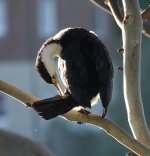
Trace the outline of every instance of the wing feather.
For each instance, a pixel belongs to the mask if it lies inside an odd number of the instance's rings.
[[[100,92],[100,96],[102,103],[103,107],[107,109],[108,106],[112,96],[113,79],[113,76],[114,72],[113,67],[110,56],[106,48],[103,44],[103,43],[99,41],[98,40],[99,44],[97,44],[97,47],[94,52],[95,52],[96,57],[97,56],[95,60],[96,64],[96,69],[98,74],[99,86]],[[102,52],[99,52],[100,51]]]
[[[66,50],[65,48],[62,57],[63,61],[63,65],[59,67],[61,71],[61,76],[62,80],[65,84],[65,85],[73,97],[76,102],[81,106],[88,107],[90,107],[90,100],[88,90],[87,88],[88,84],[88,76],[87,67],[84,56],[83,55],[77,44],[73,45],[75,46],[72,45],[73,48],[72,48],[68,46]]]

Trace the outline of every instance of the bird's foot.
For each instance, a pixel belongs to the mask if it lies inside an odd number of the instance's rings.
[[[89,115],[91,112],[87,110],[82,108],[83,109],[78,110],[80,111],[77,111],[85,115]],[[78,121],[77,120],[77,124],[86,124],[86,123]]]
[[[64,91],[64,96],[66,97],[70,95],[70,93],[66,88]]]
[[[87,115],[91,113],[91,112],[85,109],[81,108],[80,107],[80,111],[79,108],[77,111],[80,113]],[[78,121],[75,123],[80,124],[86,124],[84,122]]]
[[[81,108],[78,112],[79,112],[86,115],[90,114],[91,112],[85,109]]]
[[[104,118],[107,112],[107,108],[103,108],[102,115],[101,117]]]

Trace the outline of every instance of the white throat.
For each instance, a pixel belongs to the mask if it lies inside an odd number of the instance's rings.
[[[41,58],[43,63],[44,63],[45,66],[49,74],[52,76],[56,74],[56,67],[54,62],[54,58],[57,57],[59,57],[62,50],[62,49],[61,45],[56,43],[53,43],[45,46],[44,45],[42,46],[40,51],[44,51],[42,53],[42,58]]]

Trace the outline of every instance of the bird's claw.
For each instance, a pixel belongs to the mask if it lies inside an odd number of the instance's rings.
[[[70,93],[66,88],[64,91],[65,96],[69,96],[70,94]]]
[[[107,112],[107,108],[103,108],[102,115],[101,117],[104,118]]]
[[[85,109],[81,109],[77,112],[79,112],[86,115],[90,114],[91,112]]]
[[[81,108],[78,112],[83,113],[81,114],[87,115],[91,113],[91,112],[85,109]],[[83,122],[77,121],[77,124],[86,124]]]

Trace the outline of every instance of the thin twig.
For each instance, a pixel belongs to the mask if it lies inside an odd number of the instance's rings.
[[[150,4],[146,9],[142,11],[141,15],[143,20],[143,34],[148,37],[150,38],[150,19],[149,21],[150,17]]]
[[[143,24],[143,28],[144,28],[142,32],[144,35],[150,38],[150,21],[145,21]]]
[[[90,1],[103,10],[112,15],[110,8],[105,4],[105,0],[90,0]]]
[[[116,15],[114,16],[115,20],[120,28],[122,27],[122,25],[123,17],[121,13],[118,5],[118,1],[116,0],[107,0],[107,4],[109,7],[113,15]]]
[[[146,9],[142,11],[141,15],[144,22],[148,20],[150,17],[150,4]]]
[[[74,110],[72,110],[67,113],[61,116],[66,118],[69,120],[73,121],[77,121],[88,124],[91,124],[99,128],[101,128],[108,134],[119,142],[126,147],[136,153],[142,156],[149,156],[150,154],[150,150],[140,143],[133,138],[122,129],[110,120],[105,118],[106,119],[102,119],[100,116],[93,114],[86,115]],[[33,96],[26,92],[21,90],[16,87],[5,82],[1,80],[0,81],[0,91],[5,93],[13,97],[28,106],[28,105],[31,106],[33,101],[36,102],[34,101],[40,100],[40,99],[34,96]]]
[[[148,8],[144,10],[141,14],[143,21],[143,31],[142,32],[145,36],[150,37],[150,22],[146,22],[148,19],[150,15],[150,7],[148,7]],[[100,8],[102,9],[111,15],[112,15],[112,13],[109,7],[105,4],[105,0],[90,0],[90,1]],[[120,12],[122,13],[123,12],[121,8],[119,8]]]

